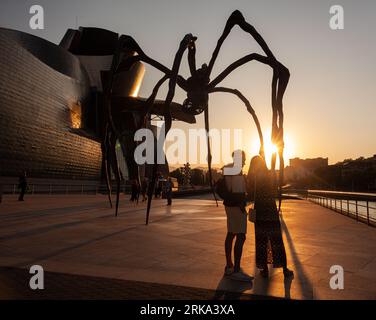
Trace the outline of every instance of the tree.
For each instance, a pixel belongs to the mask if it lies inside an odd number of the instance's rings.
[[[198,168],[195,168],[191,170],[191,183],[194,185],[204,185],[205,181],[205,176],[204,171]]]
[[[181,169],[182,168],[178,168],[176,169],[171,172],[170,171],[170,176],[176,178],[179,184],[183,184],[184,178],[184,176]]]

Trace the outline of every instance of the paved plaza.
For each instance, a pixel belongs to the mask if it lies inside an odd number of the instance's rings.
[[[154,200],[149,225],[145,226],[145,203],[132,204],[122,195],[118,218],[114,216],[114,210],[109,208],[106,196],[73,195],[47,196],[36,195],[27,197],[25,202],[17,202],[15,196],[6,195],[0,205],[0,299],[22,298],[93,299],[107,298],[114,299],[155,299],[213,299],[291,298],[296,299],[376,299],[376,229],[304,200],[284,200],[283,205],[282,225],[289,265],[295,272],[294,279],[285,282],[281,269],[272,270],[269,281],[260,277],[255,267],[254,228],[250,222],[243,257],[243,269],[255,277],[251,283],[240,283],[222,277],[225,261],[223,245],[226,229],[226,220],[223,205],[215,206],[215,202],[208,196],[174,199],[172,207],[167,207],[165,200]],[[44,293],[28,289],[29,265],[42,265],[46,272]],[[329,285],[331,275],[328,271],[332,265],[341,265],[345,271],[344,290],[332,290]]]

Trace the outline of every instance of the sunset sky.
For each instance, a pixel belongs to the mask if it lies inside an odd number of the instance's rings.
[[[291,77],[284,101],[286,142],[290,157],[329,157],[329,164],[345,159],[376,155],[376,89],[375,85],[376,63],[375,19],[376,1],[371,0],[351,1],[264,0],[224,1],[177,1],[157,0],[119,1],[79,0],[53,1],[49,0],[27,1],[1,0],[0,5],[0,26],[25,31],[58,44],[67,29],[82,26],[100,27],[133,36],[148,55],[170,67],[180,41],[187,32],[197,36],[197,65],[208,62],[228,17],[234,9],[239,9],[245,17],[262,35],[277,58],[290,69]],[[221,85],[240,90],[251,102],[259,117],[264,131],[270,131],[271,121],[270,91],[272,70],[254,62],[232,73]],[[210,114],[211,126],[216,128],[243,129],[245,149],[250,152],[254,150],[257,139],[255,127],[243,104],[231,95],[217,93],[210,96]],[[212,78],[233,61],[252,52],[261,52],[256,41],[236,27],[223,47],[215,66]],[[32,4],[43,5],[45,12],[45,30],[30,30],[29,25],[29,9]],[[329,27],[329,7],[334,4],[343,5],[345,14],[345,29],[333,31]],[[146,66],[146,72],[140,95],[147,97],[161,74],[150,66]],[[174,101],[183,102],[185,93],[178,89]],[[188,70],[185,56],[181,71],[181,75],[188,76]],[[199,115],[196,127],[203,127],[203,115]],[[174,127],[189,127],[179,122],[175,122]],[[165,88],[158,97],[164,100],[166,93]]]

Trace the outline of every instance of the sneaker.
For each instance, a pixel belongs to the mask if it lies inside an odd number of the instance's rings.
[[[240,272],[234,272],[228,277],[231,279],[237,281],[249,282],[252,281],[252,277],[251,277],[242,271],[238,271]]]

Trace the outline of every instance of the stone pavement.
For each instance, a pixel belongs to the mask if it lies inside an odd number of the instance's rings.
[[[222,277],[224,265],[223,245],[226,229],[226,221],[223,206],[216,207],[214,201],[202,197],[175,199],[172,207],[167,207],[164,200],[153,201],[150,224],[145,226],[145,204],[141,203],[137,206],[122,198],[118,217],[114,217],[114,210],[110,210],[105,196],[40,196],[34,195],[20,203],[12,196],[5,196],[0,206],[0,276],[0,298],[57,298],[118,298],[122,299],[135,298],[191,299],[277,297],[299,299],[376,299],[376,229],[304,200],[284,200],[282,222],[289,265],[295,272],[295,278],[286,282],[280,269],[272,270],[269,281],[260,277],[254,267],[254,229],[252,224],[248,224],[248,234],[243,256],[243,269],[255,277],[252,283],[238,283]],[[36,293],[27,288],[29,276],[27,267],[35,264],[43,266],[46,272],[44,293]],[[341,265],[345,271],[345,290],[332,290],[329,286],[329,268],[333,265]]]

